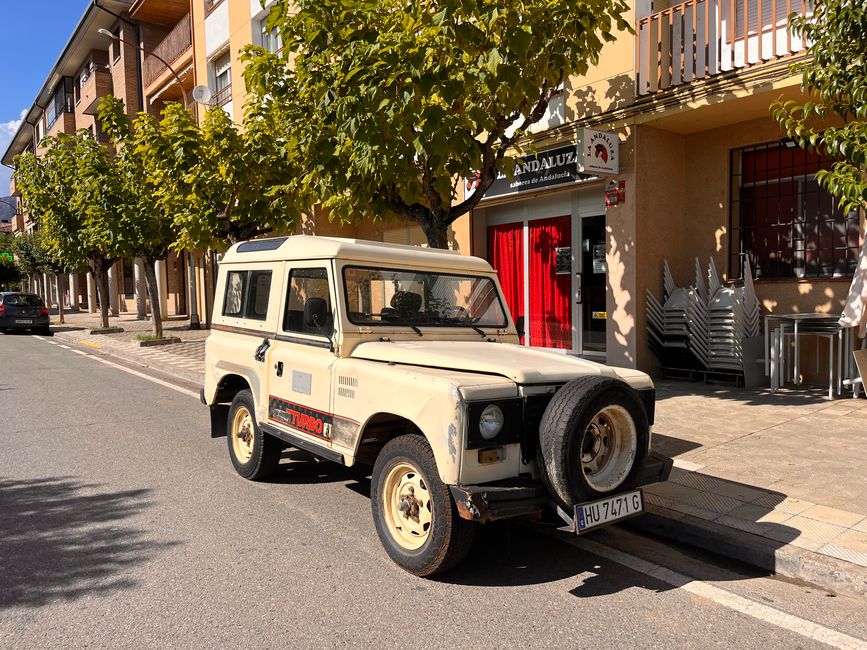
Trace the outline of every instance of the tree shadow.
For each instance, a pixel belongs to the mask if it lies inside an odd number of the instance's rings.
[[[667,380],[655,380],[657,402],[684,396],[701,396],[711,399],[736,401],[749,406],[788,406],[825,405],[832,403],[827,398],[828,386],[803,386],[799,388],[782,388],[773,393],[769,387],[751,388],[731,387],[698,382]]]
[[[152,505],[149,499],[150,490],[143,489],[112,492],[98,491],[101,486],[82,482],[73,477],[51,477],[25,480],[0,479],[0,610],[18,607],[40,607],[56,601],[72,601],[84,596],[107,595],[137,586],[137,581],[124,574],[133,567],[147,562],[162,550],[178,543],[149,540],[144,530],[122,525],[123,520],[133,517]]]

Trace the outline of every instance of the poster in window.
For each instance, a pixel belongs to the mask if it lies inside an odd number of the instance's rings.
[[[555,275],[561,275],[570,274],[572,266],[571,261],[571,247],[557,247],[555,250]]]
[[[593,245],[593,274],[602,273],[606,273],[607,269],[605,257],[605,243],[601,244],[597,244]]]

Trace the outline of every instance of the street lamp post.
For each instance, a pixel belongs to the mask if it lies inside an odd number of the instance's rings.
[[[197,308],[195,263],[191,250],[188,254],[188,301],[190,321],[190,329],[195,330],[200,329],[200,321]],[[177,72],[168,62],[154,52],[149,52],[140,44],[132,43],[126,40],[104,28],[100,28],[98,32],[101,36],[127,44],[140,49],[142,53],[151,55],[164,65],[170,71],[174,78],[182,93],[184,105],[185,109],[189,107],[188,95]],[[141,91],[143,94],[143,87]]]

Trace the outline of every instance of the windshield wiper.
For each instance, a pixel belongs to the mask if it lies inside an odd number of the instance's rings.
[[[395,321],[406,326],[411,328],[419,337],[423,336],[421,329],[402,316],[396,311],[391,312],[381,313],[379,314],[381,321]]]
[[[486,332],[481,328],[474,324],[475,323],[467,318],[450,317],[452,318],[439,318],[440,322],[471,328],[483,338],[487,336]]]

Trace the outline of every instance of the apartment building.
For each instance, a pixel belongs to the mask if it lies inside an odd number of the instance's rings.
[[[27,151],[41,154],[45,137],[62,132],[70,134],[85,129],[102,142],[106,141],[96,116],[99,100],[110,93],[122,100],[130,118],[145,110],[157,115],[167,100],[181,101],[193,84],[192,39],[188,0],[91,0],[3,156],[2,163],[11,167],[16,156]],[[135,312],[143,318],[148,310],[142,260],[119,260],[109,272],[110,306],[113,313]],[[51,305],[62,301],[71,308],[85,307],[93,313],[97,308],[95,285],[91,273],[72,274],[61,282],[46,275],[27,279],[30,289],[40,292]],[[188,265],[185,257],[171,254],[166,262],[157,262],[157,276],[160,280],[163,314],[187,314]],[[16,232],[26,232],[39,226],[22,208],[14,224]],[[173,71],[179,67],[183,89],[176,83]],[[10,192],[20,200],[13,176]]]

